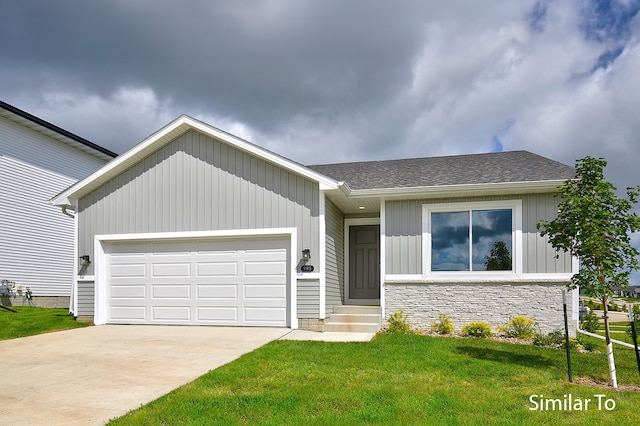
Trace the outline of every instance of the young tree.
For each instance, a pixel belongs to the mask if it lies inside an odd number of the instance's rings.
[[[611,385],[617,388],[617,381],[608,321],[607,305],[615,287],[628,288],[628,279],[631,271],[639,268],[638,250],[630,244],[631,233],[640,230],[640,217],[632,211],[640,192],[640,186],[627,188],[627,199],[617,196],[615,186],[605,180],[603,171],[607,164],[605,160],[587,156],[577,161],[575,179],[566,180],[555,195],[561,197],[557,217],[550,222],[542,221],[537,224],[543,236],[548,235],[549,241],[555,250],[567,252],[580,259],[580,271],[572,277],[568,289],[584,288],[587,295],[598,298],[603,303],[605,330]]]

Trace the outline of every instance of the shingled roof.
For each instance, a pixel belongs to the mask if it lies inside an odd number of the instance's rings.
[[[456,185],[557,180],[565,180],[575,176],[575,168],[526,151],[510,151],[505,152],[405,159],[381,161],[359,162],[306,166],[338,181],[344,181],[354,190],[422,187]]]

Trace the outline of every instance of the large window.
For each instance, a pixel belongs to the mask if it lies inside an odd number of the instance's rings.
[[[425,249],[427,263],[430,267],[429,272],[460,272],[515,271],[514,247],[515,241],[515,219],[516,206],[512,203],[496,202],[466,204],[425,205],[426,234]]]

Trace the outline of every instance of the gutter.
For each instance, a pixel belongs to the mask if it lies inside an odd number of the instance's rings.
[[[555,189],[562,184],[565,180],[550,180],[546,181],[532,181],[510,182],[468,184],[427,186],[419,187],[383,188],[350,190],[347,196],[352,198],[369,197],[382,197],[386,199],[413,197],[419,196],[420,197],[438,195],[448,195],[464,193],[471,193],[476,194],[480,192],[500,193],[527,192],[542,192]]]

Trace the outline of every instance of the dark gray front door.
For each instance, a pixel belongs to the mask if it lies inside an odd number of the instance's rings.
[[[378,225],[349,226],[349,300],[363,299],[372,302],[380,299],[380,229]]]

